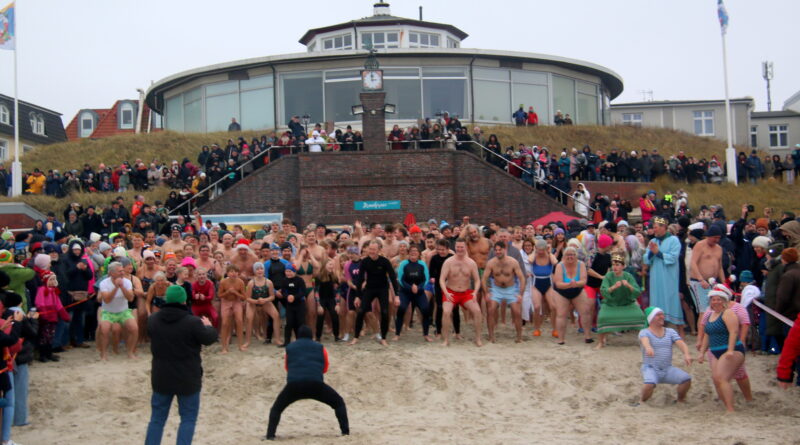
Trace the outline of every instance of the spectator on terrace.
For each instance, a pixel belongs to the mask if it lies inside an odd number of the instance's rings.
[[[539,119],[537,113],[535,113],[534,109],[531,105],[527,113],[527,125],[530,126],[538,126],[539,122]]]
[[[752,150],[751,154],[746,160],[745,164],[748,178],[752,184],[756,184],[758,179],[762,177],[764,171],[764,167],[758,157],[756,150]]]
[[[519,109],[515,111],[512,115],[516,126],[525,126],[528,118],[528,114],[524,110],[524,106],[520,103]]]
[[[573,121],[569,114],[567,113],[564,118],[563,125],[573,125]]]
[[[564,117],[561,111],[562,110],[557,110],[554,117],[554,123],[557,127],[558,126],[564,125],[565,121],[564,122]]]
[[[241,131],[241,127],[239,123],[236,120],[236,118],[231,118],[231,122],[228,127],[228,132],[236,132]]]

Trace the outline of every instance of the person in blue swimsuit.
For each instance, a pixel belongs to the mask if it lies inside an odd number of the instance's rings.
[[[585,263],[577,259],[577,250],[573,247],[567,247],[563,252],[562,261],[556,266],[553,276],[554,280],[555,300],[557,313],[556,322],[556,329],[558,333],[558,344],[564,344],[567,317],[573,309],[577,310],[582,320],[593,320],[594,302],[588,298],[584,290],[587,280],[587,269]],[[585,344],[595,342],[591,337],[591,329],[584,329]]]
[[[739,338],[739,320],[735,313],[727,307],[733,293],[727,287],[721,284],[716,284],[708,294],[710,311],[714,311],[709,318],[709,322],[700,328],[704,331],[703,340],[698,357],[698,362],[702,363],[708,349],[717,359],[716,363],[712,364],[712,378],[719,397],[723,402],[728,412],[734,412],[734,402],[733,389],[730,382],[739,367],[745,362],[745,349]]]
[[[541,326],[545,315],[544,308],[545,302],[551,314],[555,314],[555,298],[552,291],[552,273],[554,267],[558,262],[554,255],[550,253],[547,241],[540,239],[535,242],[535,249],[531,256],[532,277],[533,283],[531,294],[533,309],[533,325],[534,327],[533,336],[537,337],[541,335]],[[558,338],[558,332],[553,325],[552,336]]]
[[[516,343],[522,342],[521,308],[522,302],[522,294],[520,290],[525,288],[526,280],[517,260],[507,255],[507,246],[505,242],[499,241],[494,244],[494,257],[488,261],[482,278],[482,284],[485,289],[488,300],[488,323],[489,339],[493,344],[496,340],[495,335],[498,308],[503,302],[511,306],[512,318],[516,332]]]

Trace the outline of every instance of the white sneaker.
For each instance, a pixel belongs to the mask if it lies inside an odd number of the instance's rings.
[[[380,334],[376,334],[375,337],[375,338],[377,341],[381,341],[382,340],[382,336]]]
[[[348,342],[350,340],[350,336],[349,333],[347,333],[342,337],[342,341],[344,342]]]

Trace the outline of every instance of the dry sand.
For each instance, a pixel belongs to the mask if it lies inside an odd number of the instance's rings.
[[[640,354],[634,332],[609,339],[610,346],[599,352],[584,344],[571,327],[567,345],[558,347],[550,337],[528,338],[521,344],[514,344],[510,326],[501,327],[497,343],[478,348],[465,339],[448,348],[424,343],[418,330],[385,348],[368,339],[353,348],[322,339],[329,351],[332,366],[325,380],[342,394],[348,405],[352,436],[341,438],[333,412],[327,406],[309,401],[298,402],[285,411],[277,436],[282,443],[337,444],[606,444],[639,443],[664,444],[800,444],[800,389],[780,390],[774,380],[775,357],[748,356],[747,364],[756,400],[748,405],[736,390],[737,413],[725,415],[713,389],[707,363],[690,367],[694,382],[686,404],[674,404],[674,386],[659,386],[651,403],[632,408],[629,403],[638,399]],[[113,355],[108,363],[100,363],[94,350],[74,350],[64,354],[60,363],[35,364],[31,367],[30,426],[14,429],[13,439],[25,445],[58,444],[142,444],[150,413],[149,348],[145,348],[137,362]],[[282,350],[270,345],[254,344],[249,351],[220,355],[218,343],[204,352],[205,377],[194,444],[259,444],[265,434],[268,409],[285,380]],[[177,408],[174,404],[164,435],[164,444],[174,443],[178,420]],[[681,354],[675,349],[675,365],[680,365]]]

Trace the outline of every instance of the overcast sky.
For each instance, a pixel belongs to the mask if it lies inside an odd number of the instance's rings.
[[[308,30],[371,15],[373,0],[304,0],[300,2],[252,0],[17,0],[17,17],[20,99],[61,112],[65,127],[80,108],[109,108],[116,99],[137,98],[136,88],[184,70],[232,60],[306,51],[297,40]],[[654,100],[719,99],[724,97],[720,33],[715,0],[519,0],[467,1],[391,0],[392,15],[418,19],[418,6],[424,6],[424,20],[455,25],[470,35],[461,47],[510,50],[558,55],[596,63],[617,72],[624,79],[624,92],[613,103],[643,100],[641,90],[652,90]],[[753,96],[757,110],[766,110],[766,87],[761,75],[761,61],[773,60],[775,76],[772,82],[773,111],[782,107],[783,101],[800,89],[800,49],[796,21],[800,14],[800,0],[725,0],[730,19],[728,34],[730,97]],[[13,52],[0,50],[0,93],[13,96]],[[10,0],[0,0],[1,9]]]

